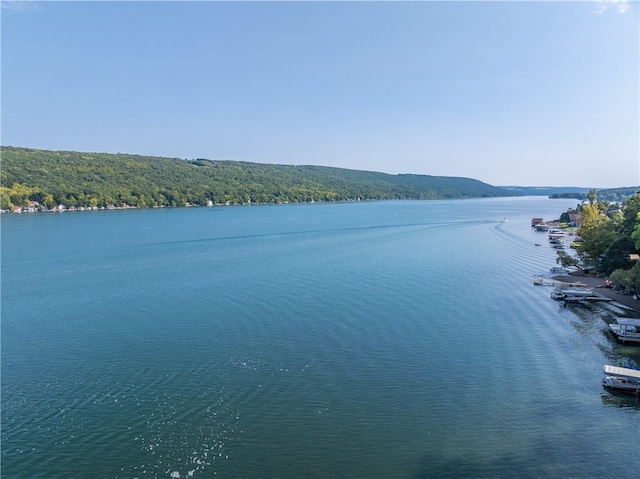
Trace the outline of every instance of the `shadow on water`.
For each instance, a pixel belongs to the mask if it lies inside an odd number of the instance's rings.
[[[563,456],[568,451],[559,451],[553,443],[540,444],[527,455],[505,454],[490,462],[482,462],[464,458],[457,458],[446,461],[441,457],[435,455],[423,457],[421,468],[411,479],[426,479],[497,478],[530,477],[559,477],[571,471],[558,472],[563,468],[556,465],[563,463]],[[545,468],[540,466],[543,457],[546,464]],[[555,468],[557,473],[551,473]]]
[[[497,445],[487,454],[486,446],[490,443],[478,444],[478,450],[471,450],[447,457],[438,451],[426,452],[422,457],[411,479],[485,478],[489,479],[521,477],[551,478],[580,477],[625,477],[624,465],[608,474],[604,471],[593,470],[593,463],[576,459],[584,456],[585,451],[602,451],[601,437],[584,434],[584,419],[589,413],[590,408],[575,403],[574,398],[559,398],[551,404],[547,404],[534,411],[537,430],[521,431],[524,446],[516,452],[498,449],[506,444]],[[608,398],[603,390],[602,400],[604,405],[625,408],[635,408],[634,398],[616,397]],[[575,438],[570,441],[558,441],[558,436]],[[538,432],[541,436],[535,437]]]
[[[636,395],[621,393],[623,392],[609,391],[605,391],[601,397],[603,406],[622,408],[628,408],[640,410],[640,397]]]
[[[604,470],[590,468],[587,464],[583,468],[573,460],[567,461],[567,458],[576,458],[582,456],[585,450],[598,450],[602,448],[591,440],[580,437],[579,432],[575,431],[577,439],[573,442],[568,442],[558,447],[558,442],[551,439],[540,439],[526,451],[520,454],[506,453],[497,456],[491,461],[479,460],[464,457],[444,458],[436,453],[424,455],[417,471],[410,477],[414,479],[425,479],[492,478],[537,477],[554,478],[577,477],[623,477],[625,473],[624,468],[613,470]],[[606,404],[621,407],[634,407],[622,402],[618,404]]]

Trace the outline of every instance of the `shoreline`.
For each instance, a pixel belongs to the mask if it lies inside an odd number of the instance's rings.
[[[610,288],[599,287],[604,284],[604,278],[599,278],[579,273],[567,275],[555,276],[551,279],[565,283],[580,282],[585,283],[587,288],[618,303],[631,310],[633,313],[640,314],[640,299],[636,299],[632,296],[623,294],[620,292]]]

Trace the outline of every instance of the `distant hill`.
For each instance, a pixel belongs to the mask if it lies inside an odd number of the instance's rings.
[[[632,196],[640,191],[640,186],[632,187],[627,187],[604,189],[577,187],[533,187],[511,186],[501,186],[505,189],[519,195],[530,196],[546,196],[552,198],[573,198],[581,201],[587,199],[587,193],[591,190],[596,189],[599,200],[613,202],[621,202],[626,198]]]
[[[640,192],[640,186],[636,187],[630,187],[607,189],[596,189],[597,193],[597,199],[601,201],[616,202],[621,203],[626,199]],[[574,198],[582,201],[587,199],[587,193],[558,193],[556,194],[550,195],[550,198]]]
[[[1,148],[0,186],[2,194],[2,208],[12,210],[14,206],[27,206],[33,201],[47,208],[62,204],[67,207],[84,207],[135,206],[139,207],[229,204],[406,199],[467,198],[513,196],[519,193],[486,184],[477,180],[466,178],[417,175],[392,175],[375,172],[316,166],[299,166],[264,164],[236,161],[212,161],[205,159],[186,160],[182,159],[133,155],[41,150],[6,146]]]
[[[551,187],[545,186],[539,187],[517,186],[501,186],[501,188],[511,191],[519,195],[528,196],[548,196],[568,193],[572,194],[577,193],[583,193],[585,194],[593,188],[573,187]]]

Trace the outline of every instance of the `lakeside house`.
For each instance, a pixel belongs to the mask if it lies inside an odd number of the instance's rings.
[[[544,223],[544,219],[542,218],[532,218],[531,222],[531,226],[534,227],[536,226]]]
[[[582,224],[582,218],[581,214],[575,213],[569,213],[570,226],[579,228]]]

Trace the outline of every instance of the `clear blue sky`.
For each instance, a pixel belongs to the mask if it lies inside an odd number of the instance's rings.
[[[382,172],[471,177],[495,185],[565,185],[601,188],[640,185],[640,14],[638,1],[534,2],[65,2],[2,2],[2,144],[43,149],[135,154],[184,158],[229,159],[281,164],[312,164]]]

